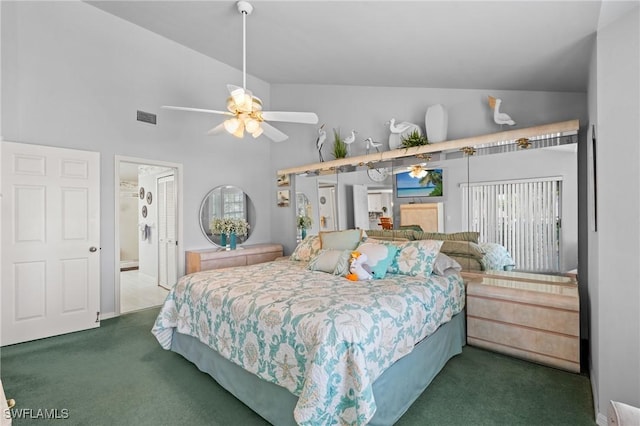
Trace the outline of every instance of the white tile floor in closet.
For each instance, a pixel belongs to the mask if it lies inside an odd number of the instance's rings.
[[[144,274],[140,274],[138,270],[120,271],[121,307],[121,313],[125,313],[156,306],[160,306],[164,301],[168,293],[168,290],[158,286],[152,278]]]

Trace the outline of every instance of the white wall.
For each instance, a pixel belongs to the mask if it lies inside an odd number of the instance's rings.
[[[248,244],[271,241],[271,206],[275,205],[275,197],[268,176],[276,177],[268,161],[271,144],[266,138],[240,140],[227,135],[212,137],[206,135],[207,130],[221,122],[221,118],[200,114],[161,110],[160,105],[178,105],[222,109],[228,95],[226,83],[241,83],[241,72],[82,2],[1,2],[2,12],[2,130],[5,140],[101,152],[101,309],[104,315],[114,312],[115,234],[114,224],[115,198],[114,155],[180,163],[184,166],[184,239],[180,246],[186,249],[211,247],[201,232],[198,222],[198,213],[201,200],[211,188],[224,184],[239,186],[250,196],[259,213]],[[270,86],[264,82],[248,76],[248,85],[265,102],[265,108],[269,106]],[[137,109],[158,114],[158,126],[135,121]],[[246,164],[251,164],[250,173],[238,173],[239,168],[246,171]]]
[[[446,89],[343,86],[321,85],[284,85],[278,84],[271,87],[271,101],[273,110],[288,110],[315,111],[331,137],[333,128],[339,128],[343,134],[352,129],[358,130],[357,141],[352,146],[352,155],[365,154],[364,138],[372,137],[374,141],[388,142],[389,132],[385,122],[392,118],[402,121],[415,122],[424,128],[424,119],[428,106],[439,103],[445,105],[448,111],[448,140],[501,131],[500,127],[493,122],[492,112],[488,106],[487,96],[492,95],[503,99],[503,110],[512,116],[520,128],[574,119],[579,119],[582,124],[586,123],[587,117],[586,93],[569,93]],[[274,145],[271,153],[273,172],[283,168],[317,162],[317,152],[315,148],[316,130],[314,126],[283,124],[280,128],[291,136],[288,141]],[[283,244],[290,253],[295,246],[294,206],[289,209],[272,209],[275,242]],[[333,159],[330,153],[333,138],[328,136],[324,152],[326,159]],[[512,164],[503,164],[502,169],[515,171]],[[384,149],[389,149],[385,142]],[[275,183],[271,186],[275,191]]]
[[[597,111],[590,114],[597,119],[596,131],[598,147],[597,156],[598,232],[597,239],[592,237],[589,241],[590,260],[597,262],[594,276],[590,276],[589,290],[592,316],[591,338],[592,366],[591,377],[594,382],[596,410],[600,424],[605,424],[608,400],[615,400],[640,407],[640,289],[638,278],[640,274],[640,178],[640,121],[640,6],[634,10],[598,31],[596,64],[597,94]]]

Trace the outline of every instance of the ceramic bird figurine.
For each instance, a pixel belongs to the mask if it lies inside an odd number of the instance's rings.
[[[396,134],[401,133],[405,131],[414,124],[406,122],[402,122],[397,125],[396,126],[395,119],[396,118],[392,118],[386,123],[389,124],[389,129],[391,133],[395,133]]]
[[[376,151],[380,153],[379,148],[382,144],[383,143],[375,142],[373,141],[371,137],[364,139],[365,144],[366,148],[366,154],[369,154],[369,152],[371,148],[375,148]]]
[[[388,121],[384,124],[389,126],[390,133],[389,138],[389,147],[391,150],[399,148],[402,144],[402,140],[403,136],[406,136],[414,131],[421,135],[422,133],[421,128],[416,124],[404,121],[397,124],[394,117]]]
[[[347,146],[347,150],[350,151],[350,147],[353,142],[355,141],[357,132],[358,131],[352,130],[349,136],[345,137],[343,141]]]
[[[354,130],[352,130],[350,135],[346,137],[345,136],[344,143],[345,143],[348,145],[349,145],[355,141],[355,136],[357,132]]]
[[[324,162],[324,160],[322,154],[322,148],[327,136],[326,133],[323,128],[324,128],[324,124],[318,128],[317,133],[318,131],[318,136],[316,140],[316,146],[318,151],[319,157],[320,162]]]
[[[489,95],[489,105],[494,111],[494,120],[496,124],[502,125],[506,124],[512,126],[516,124],[511,118],[508,114],[500,112],[500,108],[502,100],[498,98],[495,98]]]

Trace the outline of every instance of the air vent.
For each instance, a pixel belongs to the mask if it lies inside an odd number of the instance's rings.
[[[143,122],[149,123],[155,125],[156,123],[156,114],[154,114],[138,110],[137,113],[137,120]]]

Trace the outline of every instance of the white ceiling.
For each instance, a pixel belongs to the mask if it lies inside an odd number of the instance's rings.
[[[590,59],[601,7],[601,1],[271,1],[253,0],[254,11],[247,19],[247,72],[270,83],[424,87],[586,92]],[[242,19],[234,1],[89,1],[90,4],[232,66],[242,70]]]

